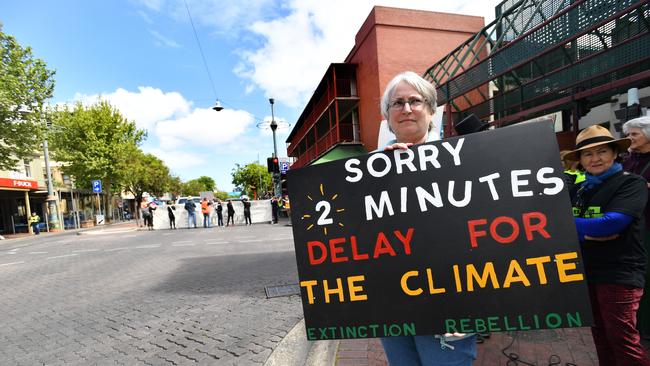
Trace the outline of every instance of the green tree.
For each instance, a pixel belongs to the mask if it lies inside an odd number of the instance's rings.
[[[43,125],[42,114],[45,100],[52,97],[54,88],[53,71],[47,69],[44,61],[33,57],[30,46],[23,48],[14,38],[2,32],[2,26],[0,23],[0,170],[12,170],[18,162],[24,159],[32,159],[43,138]]]
[[[188,196],[197,196],[199,195],[202,190],[203,192],[205,188],[204,186],[201,182],[196,179],[195,179],[183,183],[182,188],[182,194]]]
[[[181,194],[183,188],[183,184],[179,176],[171,176],[169,182],[169,191],[172,195],[174,199]]]
[[[208,191],[213,192],[216,188],[216,184],[214,180],[210,177],[206,176],[202,176],[196,179],[199,183],[201,183],[203,187],[203,191]]]
[[[272,191],[272,175],[267,171],[267,167],[254,162],[244,166],[237,164],[236,165],[232,172],[232,183],[236,186],[242,188],[242,193],[251,196],[257,191],[260,195],[266,192]]]
[[[146,154],[137,148],[130,155],[129,162],[126,166],[124,172],[124,187],[125,191],[132,193],[135,197],[136,202],[141,202],[143,193],[147,192],[155,196],[161,196],[166,192],[170,185],[172,178],[169,173],[169,169],[162,160],[151,154]]]
[[[134,122],[128,120],[116,109],[107,102],[101,101],[89,107],[84,107],[81,103],[77,103],[71,111],[69,107],[64,107],[51,113],[52,126],[49,140],[51,141],[53,158],[58,161],[64,163],[63,169],[66,173],[75,177],[79,187],[90,188],[90,181],[94,179],[102,179],[105,192],[107,212],[111,212],[110,201],[113,186],[120,188],[125,187],[125,173],[133,155],[137,150],[137,146],[146,136],[145,132],[137,129]]]

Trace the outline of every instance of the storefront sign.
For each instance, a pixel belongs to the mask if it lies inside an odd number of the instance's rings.
[[[22,189],[27,189],[34,190],[38,189],[38,185],[37,181],[25,179],[4,178],[0,178],[0,187],[4,187]]]
[[[553,127],[549,122],[522,124],[416,146],[407,151],[381,152],[288,171],[288,183],[292,205],[292,224],[307,335],[310,340],[454,333],[491,332],[590,326],[592,319],[585,276]]]

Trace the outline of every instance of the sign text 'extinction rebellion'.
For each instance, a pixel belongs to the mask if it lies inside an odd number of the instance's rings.
[[[308,338],[312,340],[452,333],[487,332],[589,326],[592,322],[585,277],[567,192],[564,186],[555,135],[550,123],[541,122],[522,124],[415,146],[407,151],[380,152],[289,171],[288,181],[292,205],[292,219],[301,292]]]

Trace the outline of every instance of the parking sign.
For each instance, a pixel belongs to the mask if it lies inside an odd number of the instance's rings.
[[[289,170],[289,162],[287,161],[280,161],[280,172],[284,174],[285,173]]]
[[[96,193],[101,193],[102,191],[102,185],[101,180],[92,180],[92,184],[93,192]]]

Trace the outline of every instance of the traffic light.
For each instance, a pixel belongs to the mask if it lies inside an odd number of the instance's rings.
[[[277,157],[271,157],[267,158],[267,168],[269,173],[278,173],[279,171],[279,161]]]

